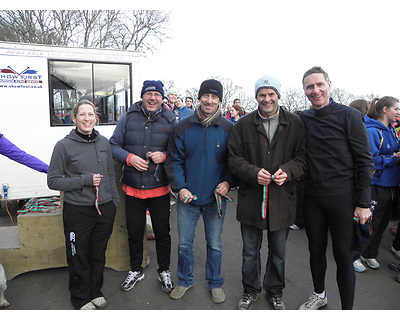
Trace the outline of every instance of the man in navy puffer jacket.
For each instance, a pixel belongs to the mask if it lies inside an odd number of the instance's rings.
[[[168,158],[167,147],[170,135],[177,121],[172,111],[166,109],[162,102],[164,95],[163,85],[161,81],[151,81],[144,82],[141,94],[142,100],[131,106],[126,113],[122,115],[110,140],[112,153],[115,160],[124,164],[122,179],[124,190],[126,194],[126,214],[129,242],[130,264],[131,268],[126,279],[120,286],[123,291],[131,290],[137,281],[144,279],[142,264],[143,254],[143,240],[146,223],[146,208],[150,211],[153,228],[155,235],[158,269],[158,279],[161,283],[161,287],[164,292],[171,292],[173,285],[169,269],[171,248],[170,225],[170,187],[164,169],[164,161]]]

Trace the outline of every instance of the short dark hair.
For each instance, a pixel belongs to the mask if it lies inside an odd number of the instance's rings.
[[[313,67],[305,72],[304,76],[303,74],[302,82],[304,85],[304,79],[308,76],[315,73],[319,73],[323,74],[324,77],[327,82],[331,81],[330,80],[328,75],[327,72],[322,69],[322,67],[316,66]]]

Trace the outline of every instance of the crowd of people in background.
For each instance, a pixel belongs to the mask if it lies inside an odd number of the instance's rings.
[[[221,238],[227,201],[233,200],[228,194],[233,188],[238,190],[236,218],[240,224],[243,245],[242,258],[242,296],[237,309],[250,310],[262,291],[274,310],[286,309],[284,302],[286,243],[290,230],[305,229],[308,241],[309,261],[314,291],[299,310],[316,310],[328,304],[325,282],[327,267],[326,254],[329,230],[337,272],[337,283],[342,309],[353,309],[356,281],[355,273],[380,268],[377,258],[382,237],[392,217],[399,214],[400,158],[400,122],[399,99],[387,96],[369,101],[358,99],[346,106],[336,102],[330,97],[331,81],[326,71],[317,66],[306,71],[302,79],[304,94],[312,105],[309,109],[292,113],[279,104],[281,97],[281,82],[271,75],[263,75],[255,82],[254,93],[258,108],[247,115],[238,98],[223,111],[223,85],[216,79],[207,79],[200,84],[196,107],[193,97],[182,98],[174,88],[165,93],[163,83],[157,80],[144,81],[139,100],[130,107],[117,124],[109,141],[94,128],[99,121],[95,105],[89,100],[79,101],[74,109],[72,119],[76,127],[54,147],[47,178],[49,189],[64,191],[63,217],[71,299],[74,309],[94,309],[107,307],[107,302],[101,291],[107,244],[110,237],[119,199],[115,178],[113,159],[123,165],[122,188],[125,194],[125,207],[131,269],[120,286],[123,291],[132,290],[137,282],[144,279],[143,246],[147,214],[149,210],[155,237],[158,269],[157,274],[162,289],[173,299],[181,299],[194,284],[194,252],[193,241],[198,220],[203,218],[207,253],[205,276],[212,301],[219,304],[225,301],[221,272],[223,251]],[[176,195],[177,205],[178,241],[177,285],[173,283],[170,267],[171,244],[170,227],[170,193]],[[0,153],[39,171],[37,167],[9,153],[11,143],[0,134]],[[400,219],[399,226],[390,230],[395,236],[390,250],[400,261]],[[265,230],[268,249],[265,274],[261,283],[261,249]],[[368,230],[358,247],[354,245],[356,230]],[[388,267],[400,273],[400,264],[393,263]]]

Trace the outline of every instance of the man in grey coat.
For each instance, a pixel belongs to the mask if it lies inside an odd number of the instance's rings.
[[[285,266],[286,244],[290,225],[294,222],[296,205],[296,179],[300,178],[306,171],[305,128],[300,118],[296,115],[285,110],[278,105],[281,96],[280,89],[280,83],[276,78],[267,75],[260,78],[255,85],[255,94],[259,109],[240,119],[234,127],[230,136],[228,145],[229,153],[228,165],[233,174],[239,178],[237,219],[241,224],[241,231],[243,243],[242,281],[244,288],[243,296],[237,305],[239,309],[249,310],[261,291],[260,281],[261,265],[260,251],[263,237],[263,230],[267,230],[269,252],[263,284],[263,288],[266,292],[266,297],[275,310],[285,309],[282,296],[285,285]]]

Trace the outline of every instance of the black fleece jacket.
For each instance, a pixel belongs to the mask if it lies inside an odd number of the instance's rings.
[[[356,109],[336,103],[331,98],[331,103],[320,109],[311,109],[304,111],[301,115],[305,125],[307,134],[307,148],[309,167],[305,184],[305,193],[320,196],[340,195],[355,192],[357,207],[367,208],[370,204],[372,175],[374,167],[369,146],[369,141],[362,114]]]

